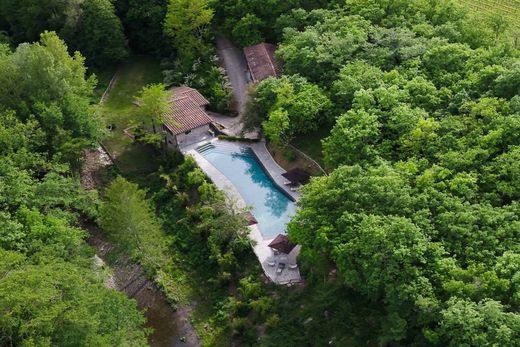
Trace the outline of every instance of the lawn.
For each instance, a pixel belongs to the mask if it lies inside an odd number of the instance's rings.
[[[94,98],[97,103],[100,100],[104,92],[108,86],[115,72],[117,71],[117,67],[108,67],[104,69],[90,68],[88,70],[88,74],[94,74],[98,82],[94,91]]]
[[[118,166],[122,172],[128,175],[145,173],[147,171],[153,171],[155,164],[153,160],[154,156],[151,148],[144,146],[131,143],[132,139],[125,134],[124,130],[133,124],[135,117],[136,106],[133,103],[134,97],[142,87],[148,84],[162,82],[162,75],[160,65],[158,60],[150,57],[134,56],[127,62],[118,69],[116,80],[111,91],[99,109],[103,116],[107,125],[111,126],[112,130],[103,143],[108,150],[116,159]]]

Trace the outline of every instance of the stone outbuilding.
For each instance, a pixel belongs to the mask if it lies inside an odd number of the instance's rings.
[[[166,134],[166,143],[168,148],[173,149],[178,149],[186,146],[209,138],[213,136],[210,126],[212,121],[206,112],[206,108],[210,102],[196,90],[188,87],[177,87],[171,89],[172,94],[170,111],[163,116],[163,128]]]
[[[256,45],[244,48],[244,52],[251,77],[253,83],[257,83],[271,76],[276,77],[281,76],[281,64],[275,57],[276,45],[267,43],[261,43]]]

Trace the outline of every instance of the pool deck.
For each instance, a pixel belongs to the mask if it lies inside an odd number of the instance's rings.
[[[257,224],[249,226],[250,231],[249,236],[254,242],[253,248],[254,252],[258,258],[267,277],[272,281],[279,284],[289,284],[298,283],[302,281],[299,269],[290,269],[287,267],[279,274],[275,273],[279,262],[290,264],[295,264],[301,247],[299,245],[292,250],[290,254],[286,255],[273,255],[272,249],[267,245],[274,239],[264,239]],[[196,148],[208,142],[223,141],[223,140],[214,139],[210,141],[205,141],[191,145],[182,149],[183,154],[192,156],[201,168],[219,189],[223,190],[237,211],[240,211],[248,207],[246,203],[232,182],[196,151]],[[284,183],[285,179],[282,175],[285,171],[274,160],[265,146],[265,142],[259,142],[257,143],[247,144],[254,152],[273,181],[296,201],[298,201],[300,194],[296,191],[291,191]],[[268,266],[268,260],[270,257],[275,261],[275,266]]]

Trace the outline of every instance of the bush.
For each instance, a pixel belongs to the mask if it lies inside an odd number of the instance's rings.
[[[296,160],[297,159],[297,155],[296,155],[295,151],[292,150],[288,148],[285,148],[283,151],[283,155],[286,160],[290,162],[292,162]]]

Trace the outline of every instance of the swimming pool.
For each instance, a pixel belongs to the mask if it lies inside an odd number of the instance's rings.
[[[199,153],[226,177],[234,185],[245,201],[247,205],[252,207],[252,212],[258,222],[259,227],[264,239],[270,239],[281,233],[285,233],[287,224],[291,217],[295,214],[296,208],[294,201],[273,182],[264,169],[251,148],[239,144],[224,142],[217,142],[204,145],[196,149]]]

